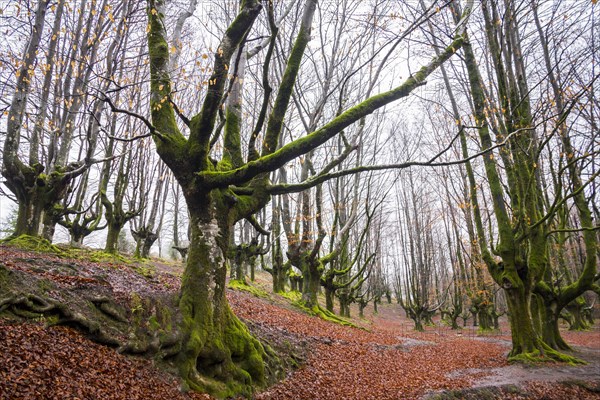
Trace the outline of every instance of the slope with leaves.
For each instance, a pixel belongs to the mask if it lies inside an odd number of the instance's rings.
[[[480,398],[482,391],[490,391],[491,399],[561,398],[554,395],[558,393],[579,398],[598,398],[592,382],[589,390],[580,385],[564,385],[547,378],[544,382],[520,383],[517,389],[503,386],[469,389],[486,378],[488,382],[496,371],[508,369],[505,357],[508,350],[506,337],[482,338],[431,329],[422,334],[405,330],[408,323],[393,304],[382,306],[370,325],[364,321],[354,321],[368,326],[369,330],[342,326],[307,315],[292,307],[289,301],[278,295],[271,294],[266,298],[258,298],[249,293],[228,289],[227,295],[234,312],[248,323],[253,333],[271,345],[279,356],[286,355],[291,361],[286,366],[301,366],[281,382],[255,395],[258,399],[412,399],[424,396],[441,399]],[[138,357],[125,356],[107,347],[93,343],[72,327],[44,327],[44,317],[27,323],[12,317],[0,319],[0,399],[53,399],[57,398],[104,399],[174,399],[207,398],[203,395],[180,393],[178,380],[165,372],[161,372],[152,361]],[[30,282],[52,282],[45,286],[51,296],[59,297],[72,292],[86,293],[96,291],[112,296],[114,303],[129,304],[131,292],[144,296],[176,295],[180,285],[179,267],[175,265],[164,266],[161,262],[143,266],[119,262],[97,263],[82,258],[72,259],[0,246],[0,267],[22,274]],[[573,332],[574,343],[593,347],[592,352],[600,352],[599,332]],[[545,367],[541,372],[551,375],[553,367]],[[554,369],[571,371],[566,365]],[[597,368],[600,362],[583,368]]]
[[[150,361],[126,357],[107,347],[89,341],[73,328],[65,327],[55,327],[45,328],[40,324],[10,322],[5,320],[0,320],[0,400],[17,399],[124,399],[205,399],[209,397],[199,394],[184,394],[180,392],[177,380],[171,376],[156,369]]]

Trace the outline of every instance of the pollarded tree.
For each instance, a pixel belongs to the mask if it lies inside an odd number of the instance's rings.
[[[381,267],[382,230],[383,220],[381,211],[375,215],[367,215],[367,223],[369,226],[364,229],[360,236],[358,245],[354,247],[354,253],[351,259],[346,259],[345,251],[349,251],[343,248],[339,260],[339,265],[346,265],[347,273],[343,275],[338,276],[338,281],[332,279],[332,286],[329,290],[338,297],[339,303],[339,312],[340,316],[350,318],[350,305],[353,303],[359,303],[359,317],[364,317],[363,312],[368,303],[374,299],[375,292],[369,289],[370,287],[369,282],[365,291],[363,285],[369,278],[373,269]],[[335,279],[336,268],[332,267],[330,271],[326,271],[321,283],[326,289],[326,297],[328,289],[326,285],[330,275]],[[372,218],[376,219],[375,223],[371,223]],[[331,301],[331,308],[333,308],[333,301]]]
[[[255,271],[257,258],[268,253],[270,249],[270,242],[259,244],[259,236],[254,236],[249,241],[236,244],[233,242],[230,248],[230,254],[229,258],[231,263],[231,278],[240,281],[241,283],[246,284],[246,275],[249,271],[251,281],[255,281]]]
[[[117,253],[119,236],[126,224],[144,209],[146,200],[143,165],[144,155],[149,148],[142,146],[132,150],[132,142],[121,142],[121,149],[122,154],[117,165],[105,164],[100,177],[100,198],[105,211],[105,216],[107,227],[107,236],[104,250],[109,253]],[[118,145],[111,137],[107,151],[107,156],[113,154],[114,150]],[[115,172],[116,177],[109,191],[109,183],[110,177]],[[134,187],[132,196],[128,196],[128,188]]]
[[[225,299],[226,254],[233,225],[239,220],[250,217],[268,203],[271,194],[303,190],[328,178],[326,174],[319,175],[307,182],[279,187],[269,184],[269,173],[320,146],[363,117],[396,100],[408,96],[413,89],[424,84],[428,75],[458,50],[462,43],[462,30],[441,54],[397,87],[371,97],[357,105],[346,110],[314,131],[279,148],[279,139],[303,57],[309,41],[317,0],[307,0],[294,43],[270,111],[267,117],[268,91],[256,126],[250,139],[246,158],[242,156],[240,122],[226,100],[229,84],[241,84],[235,77],[237,60],[233,56],[243,44],[261,12],[262,6],[257,0],[240,1],[239,11],[224,33],[214,55],[214,61],[200,112],[189,119],[185,118],[190,135],[184,135],[176,122],[177,109],[170,100],[172,93],[169,59],[169,47],[164,19],[166,0],[148,0],[148,40],[151,74],[151,108],[152,124],[148,123],[159,154],[181,186],[190,213],[191,239],[186,268],[183,276],[180,301],[182,345],[177,361],[182,378],[190,388],[209,392],[222,397],[251,391],[251,384],[263,384],[265,380],[262,345],[250,335],[246,327],[234,316]],[[224,105],[223,150],[218,161],[211,149],[217,140],[212,140],[214,133],[221,131],[217,119]],[[277,30],[274,26],[263,70],[268,71]],[[274,19],[271,2],[266,2],[266,11],[272,27]],[[261,151],[256,148],[256,138],[265,125]]]
[[[77,14],[65,1],[59,1],[54,4],[47,0],[39,0],[32,15],[31,33],[23,53],[15,67],[17,71],[12,99],[7,115],[7,134],[4,142],[2,174],[6,180],[5,184],[14,195],[18,203],[18,218],[14,235],[26,234],[52,239],[56,225],[66,211],[61,203],[67,194],[71,183],[94,163],[98,130],[89,129],[86,135],[77,135],[77,127],[86,125],[86,118],[92,119],[100,114],[102,106],[91,94],[93,85],[100,88],[108,86],[111,69],[119,53],[119,47],[123,45],[124,28],[134,2],[128,1],[112,4],[107,0],[91,3],[82,1]],[[78,140],[81,146],[80,159],[74,161],[71,150]],[[47,22],[53,25],[48,33],[45,28]],[[82,113],[86,106],[93,110],[89,113]],[[63,29],[71,31],[70,35],[61,34]],[[95,82],[96,77],[101,77],[102,83]],[[32,96],[38,96],[38,101],[33,101]],[[110,17],[104,14],[110,9]]]
[[[138,218],[140,219],[132,218],[133,226],[131,230],[132,235],[136,241],[136,249],[134,255],[137,257],[148,258],[150,254],[150,250],[154,243],[158,238],[161,230],[164,218],[170,177],[166,167],[163,163],[159,163],[157,168],[146,182],[149,185],[154,185],[154,192],[150,206],[143,207]],[[158,172],[158,176],[153,174]]]
[[[522,47],[523,37],[515,5],[509,2],[503,8],[495,1],[482,3],[486,37],[496,85],[498,105],[486,92],[473,48],[467,39],[463,47],[474,111],[474,116],[482,147],[486,149],[492,146],[492,132],[496,133],[497,139],[508,141],[508,146],[497,155],[491,154],[484,156],[484,165],[493,204],[493,213],[497,223],[498,243],[492,250],[487,245],[482,225],[477,223],[477,234],[482,256],[494,280],[504,288],[511,326],[513,347],[509,355],[512,360],[530,360],[541,356],[559,360],[578,361],[555,350],[555,343],[545,338],[542,328],[550,320],[533,318],[530,307],[535,292],[546,289],[544,283],[550,267],[548,260],[548,237],[551,233],[551,222],[558,206],[573,197],[582,215],[583,231],[593,231],[589,214],[580,195],[589,182],[582,182],[573,174],[570,193],[557,193],[553,202],[547,202],[542,183],[542,154],[560,128],[560,124],[541,135],[537,130],[536,121],[532,109],[532,95]],[[596,268],[595,240],[590,242],[592,250],[578,280],[567,286],[568,298],[574,298],[587,289],[591,289]],[[561,172],[569,168],[578,173],[575,164],[587,156],[583,155],[567,161]],[[558,121],[567,119],[573,108],[564,108],[557,117]],[[554,339],[558,329],[552,329],[548,338]],[[571,107],[577,104],[577,95],[571,99]],[[499,25],[501,11],[506,16]],[[500,172],[505,171],[505,178]]]
[[[555,349],[570,349],[559,334],[558,321],[561,311],[566,307],[570,306],[578,312],[581,305],[586,303],[581,296],[585,291],[592,289],[592,284],[599,278],[595,275],[597,267],[598,236],[595,231],[599,227],[594,225],[591,208],[586,198],[585,187],[587,183],[581,178],[589,161],[586,153],[592,153],[590,157],[595,157],[593,144],[589,149],[577,149],[575,144],[578,140],[575,127],[568,127],[567,118],[576,104],[585,111],[585,88],[581,96],[570,93],[566,80],[570,79],[585,87],[593,88],[597,76],[586,77],[584,70],[575,72],[571,67],[558,62],[553,63],[551,54],[560,51],[549,46],[549,35],[562,33],[555,17],[548,20],[546,29],[543,28],[538,12],[538,6],[532,3],[532,12],[540,42],[551,93],[551,101],[547,111],[551,114],[560,115],[559,119],[549,118],[551,131],[557,132],[562,152],[558,162],[560,168],[553,172],[557,201],[547,207],[551,210],[557,208],[558,225],[547,233],[557,236],[558,246],[558,266],[553,266],[550,257],[548,270],[542,282],[536,286],[536,293],[540,296],[539,319],[539,329],[542,340]],[[571,263],[581,268],[569,270],[564,263],[566,249],[560,245],[565,243],[564,234],[570,231],[581,236],[582,253],[581,262]],[[577,44],[579,37],[573,37],[573,51],[567,53],[571,63],[581,63],[598,50]],[[568,205],[565,200],[572,196],[579,227],[568,226]],[[578,28],[568,23],[562,27],[563,32]],[[561,199],[562,187],[572,191]],[[592,24],[594,19],[588,19],[585,23]],[[591,141],[598,140],[597,132]]]

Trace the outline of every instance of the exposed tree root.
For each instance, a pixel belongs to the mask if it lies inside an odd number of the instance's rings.
[[[553,349],[549,346],[543,343],[541,344],[542,350],[536,350],[529,352],[523,352],[516,354],[510,354],[508,358],[508,362],[515,362],[531,364],[546,362],[556,362],[565,363],[571,365],[585,365],[587,362],[576,357],[565,354]]]
[[[107,332],[98,321],[94,320],[71,308],[66,304],[50,297],[42,297],[33,293],[13,294],[0,300],[0,312],[6,311],[21,318],[38,320],[43,319],[47,326],[64,325],[73,326],[84,332],[92,341],[118,349],[119,353],[129,354],[148,355],[159,354],[160,358],[170,358],[180,351],[180,336],[177,332],[161,335],[154,333],[149,338],[141,338],[137,335],[130,335],[129,340],[124,340]],[[106,297],[97,297],[88,299],[100,312],[118,323],[129,324],[128,320],[118,306]]]

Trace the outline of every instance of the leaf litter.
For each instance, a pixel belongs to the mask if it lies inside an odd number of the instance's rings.
[[[386,305],[372,321],[360,321],[367,329],[346,327],[307,315],[291,307],[277,295],[272,295],[270,300],[254,297],[248,293],[228,290],[227,296],[234,312],[262,337],[289,344],[302,364],[297,370],[289,372],[286,379],[256,394],[256,399],[409,399],[426,398],[479,399],[485,389],[489,399],[600,399],[600,372],[595,380],[582,382],[572,379],[565,383],[549,379],[521,382],[519,386],[505,385],[472,389],[479,383],[493,381],[495,372],[511,367],[506,361],[510,337],[506,335],[487,340],[445,330],[428,329],[424,334],[408,330],[409,321],[400,316],[397,305]],[[121,355],[113,349],[91,342],[74,328],[61,326],[47,328],[40,322],[31,324],[0,318],[0,399],[209,399],[206,394],[182,393],[177,378],[157,368],[151,360]],[[180,283],[179,272],[171,265],[165,268],[158,267],[151,277],[141,275],[130,265],[73,260],[0,246],[0,261],[5,267],[22,271],[55,281],[64,287],[88,285],[103,285],[110,288],[116,297],[126,296],[128,292],[177,292]],[[566,340],[595,354],[590,365],[592,378],[600,362],[600,343],[598,331],[588,332],[564,332]]]

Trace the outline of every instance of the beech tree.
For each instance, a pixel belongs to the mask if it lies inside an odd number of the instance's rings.
[[[492,148],[494,132],[498,140],[506,140],[509,144],[496,154],[491,153],[483,157],[487,184],[493,204],[493,214],[497,227],[498,243],[491,248],[487,241],[475,196],[471,197],[474,204],[473,210],[481,256],[494,280],[504,289],[511,327],[513,347],[508,357],[513,360],[529,360],[541,357],[574,362],[579,361],[556,350],[564,348],[558,332],[556,311],[592,287],[597,266],[597,242],[590,211],[584,196],[585,187],[597,176],[597,172],[586,181],[580,180],[581,168],[592,153],[575,154],[563,124],[569,118],[581,95],[571,95],[568,107],[561,97],[552,100],[560,103],[555,117],[558,122],[542,133],[538,130],[542,125],[533,112],[533,99],[529,74],[524,62],[522,26],[519,17],[523,11],[510,2],[502,6],[495,1],[482,2],[486,42],[490,56],[494,93],[488,93],[471,42],[466,37],[463,47],[474,113],[474,120],[482,148]],[[551,272],[548,257],[548,237],[553,232],[552,221],[559,207],[572,198],[577,208],[586,245],[586,262],[578,278],[559,290],[563,292],[558,297],[547,284],[546,278]],[[560,157],[561,175],[568,171],[569,188],[557,190],[552,201],[548,200],[543,188],[543,153],[558,133],[563,150]],[[536,302],[537,292],[542,296],[542,304],[533,316],[529,305]],[[594,79],[583,83],[580,93],[592,83]],[[551,73],[551,82],[557,82]],[[500,13],[506,16],[500,20]]]
[[[407,314],[415,323],[415,330],[424,331],[423,323],[431,319],[432,315],[444,305],[446,292],[440,296],[441,277],[443,277],[446,266],[441,258],[443,251],[439,251],[440,238],[435,236],[436,224],[431,195],[426,193],[421,185],[417,185],[415,176],[412,171],[408,171],[405,186],[408,188],[397,195],[397,211],[399,218],[397,236],[399,243],[398,249],[401,253],[396,256],[402,263],[402,269],[395,274],[402,276],[398,294],[398,301]],[[414,187],[421,188],[418,192]]]
[[[6,180],[5,184],[13,194],[18,204],[18,216],[14,237],[23,234],[44,237],[52,241],[56,225],[66,212],[63,202],[73,181],[94,164],[103,161],[95,159],[98,131],[90,120],[98,118],[104,105],[92,95],[93,89],[101,89],[109,85],[109,79],[120,54],[127,18],[132,11],[133,2],[121,2],[113,8],[108,0],[90,3],[82,1],[78,15],[66,11],[70,9],[64,0],[52,4],[47,0],[39,0],[32,14],[31,31],[22,55],[16,65],[17,70],[11,102],[6,115],[6,137],[4,141],[2,175]],[[80,144],[79,159],[74,160],[72,152],[74,143]],[[78,126],[90,126],[84,135],[77,135]],[[90,113],[82,113],[85,105],[90,105]],[[66,26],[71,31],[71,35],[62,34]],[[45,29],[47,23],[53,23],[49,33]],[[97,77],[105,78],[100,83],[93,81]],[[40,102],[31,100],[32,95],[38,96]]]
[[[270,90],[266,90],[260,113],[249,139],[245,158],[242,151],[240,121],[227,99],[231,85],[242,84],[236,77],[237,59],[233,54],[239,54],[263,7],[257,0],[240,1],[239,12],[227,27],[213,56],[213,65],[200,111],[191,118],[182,118],[188,132],[185,136],[176,119],[179,109],[171,100],[172,92],[169,46],[164,19],[166,0],[148,0],[148,41],[151,75],[151,122],[147,123],[158,153],[181,186],[190,213],[191,241],[185,271],[183,275],[180,301],[182,345],[177,361],[182,378],[190,388],[209,392],[222,397],[251,391],[251,384],[260,385],[265,381],[264,348],[232,313],[225,298],[226,254],[233,225],[241,219],[250,218],[267,204],[272,194],[304,190],[332,177],[326,171],[298,184],[281,186],[270,184],[269,173],[283,166],[289,161],[308,153],[339,134],[342,130],[385,105],[409,95],[415,88],[424,84],[427,77],[458,50],[462,43],[462,28],[466,19],[462,21],[452,42],[444,47],[441,53],[403,82],[389,90],[372,96],[358,104],[344,110],[340,114],[313,131],[280,147],[279,140],[296,81],[310,38],[313,19],[317,5],[317,0],[306,0],[292,50],[288,56],[280,83],[269,108]],[[265,2],[265,9],[271,30],[263,69],[267,72],[278,32],[271,2]],[[218,155],[212,150],[222,129],[223,150]],[[262,133],[261,150],[257,148],[258,136]],[[264,79],[264,88],[269,87],[269,81]],[[224,106],[223,120],[218,115]],[[354,169],[343,174],[361,172]]]

